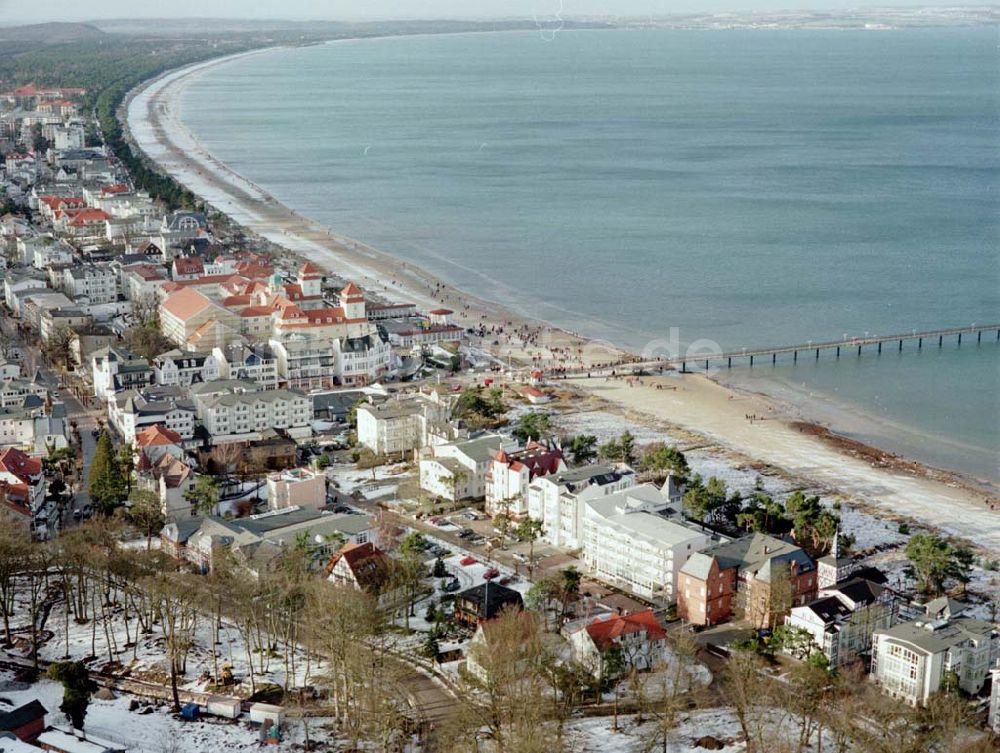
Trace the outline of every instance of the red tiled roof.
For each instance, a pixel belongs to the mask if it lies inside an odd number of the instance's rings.
[[[267,306],[248,306],[240,311],[239,314],[242,317],[260,317],[269,316],[273,313],[273,309]]]
[[[18,478],[22,482],[27,484],[31,482],[32,477],[38,477],[42,472],[42,465],[39,459],[31,457],[19,449],[12,447],[6,447],[0,454],[0,470],[5,471]]]
[[[119,184],[106,185],[101,188],[101,193],[104,195],[109,195],[116,194],[127,193],[131,190],[128,185],[124,183],[117,183]]]
[[[85,199],[78,197],[44,196],[38,198],[40,202],[45,204],[52,209],[56,209],[65,206],[71,206],[82,207],[86,205]]]
[[[111,219],[110,215],[102,210],[98,209],[83,209],[68,223],[73,226],[81,226],[89,222],[96,222],[105,221]]]
[[[323,271],[311,262],[307,261],[302,266],[297,273],[301,277],[323,277]]]
[[[159,424],[155,424],[136,434],[135,438],[135,442],[138,447],[143,448],[151,446],[182,445],[182,437],[176,432]]]
[[[370,542],[362,544],[349,544],[342,547],[328,562],[325,569],[328,578],[342,558],[347,564],[359,586],[366,590],[377,588],[383,583],[388,574],[388,559],[387,555]]]
[[[449,315],[455,313],[451,310],[446,308],[439,308],[430,311],[429,313],[432,315]]]
[[[222,305],[228,307],[232,306],[249,305],[251,302],[251,296],[248,294],[239,294],[235,295],[230,295],[222,300]]]
[[[274,270],[271,266],[255,262],[242,262],[235,267],[237,273],[250,279],[265,279],[271,276]]]
[[[204,262],[202,258],[197,256],[191,256],[189,257],[178,257],[174,259],[174,266],[175,274],[182,274],[186,275],[195,274],[203,274],[204,270]]]
[[[352,282],[348,282],[346,286],[340,291],[340,299],[363,299],[363,293],[359,287]]]
[[[666,632],[653,613],[651,609],[629,615],[615,615],[604,620],[598,619],[585,628],[598,649],[604,650],[613,646],[622,635],[630,634],[645,631],[649,640],[658,641],[666,638]]]

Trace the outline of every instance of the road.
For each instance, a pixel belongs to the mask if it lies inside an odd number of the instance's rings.
[[[97,418],[103,414],[95,408],[87,408],[80,401],[69,389],[63,388],[56,390],[56,395],[64,402],[67,412],[67,422],[75,421],[80,434],[83,475],[76,487],[72,505],[68,505],[64,512],[61,524],[62,529],[72,527],[80,522],[72,516],[73,509],[81,509],[90,504],[90,500],[86,482],[86,476],[96,449],[96,438],[91,434],[97,425]]]

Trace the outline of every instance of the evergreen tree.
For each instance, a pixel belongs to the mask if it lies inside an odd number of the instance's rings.
[[[918,581],[920,591],[933,597],[944,592],[946,581],[954,580],[964,585],[969,581],[974,557],[971,551],[959,546],[954,546],[942,538],[928,534],[917,534],[910,539],[905,548],[906,557],[910,560],[911,566],[908,570]]]
[[[109,433],[104,429],[100,434],[88,474],[88,490],[92,501],[99,512],[104,515],[110,515],[127,495],[127,485],[116,456]]]
[[[96,685],[91,681],[86,666],[80,661],[67,661],[51,664],[46,673],[50,679],[60,682],[64,688],[64,694],[60,709],[68,718],[75,729],[82,730],[90,701],[92,692],[96,689]]]

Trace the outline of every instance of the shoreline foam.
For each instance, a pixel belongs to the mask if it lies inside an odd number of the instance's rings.
[[[614,360],[626,351],[605,342],[596,342],[516,312],[496,302],[471,296],[415,266],[356,240],[338,234],[281,204],[257,185],[220,162],[201,145],[180,118],[179,104],[183,88],[203,71],[267,49],[207,61],[167,73],[139,87],[128,97],[126,130],[148,157],[213,207],[252,232],[296,254],[319,263],[337,277],[353,279],[366,289],[395,300],[408,299],[424,307],[446,306],[454,310],[456,322],[467,327],[484,325],[504,328],[497,355],[551,368],[568,359],[582,358],[591,363]],[[673,394],[720,390],[728,402],[753,400],[762,414],[772,416],[770,425],[786,429],[780,440],[795,451],[778,453],[775,458],[759,458],[800,477],[821,478],[822,484],[900,515],[907,515],[981,544],[976,534],[991,533],[989,546],[1000,552],[1000,516],[986,509],[996,499],[967,478],[911,461],[873,447],[859,454],[859,443],[838,435],[825,426],[791,415],[790,408],[771,399],[719,384],[702,375],[670,376],[686,386]],[[759,436],[745,438],[727,412],[700,400],[690,404],[697,412],[680,422],[670,405],[656,399],[672,392],[638,388],[649,395],[640,407],[624,393],[607,391],[593,380],[572,380],[579,388],[631,410],[648,413],[651,406],[659,406],[664,413],[651,415],[712,439],[717,444],[755,459],[760,457]],[[899,462],[880,468],[863,465],[862,457],[896,457]],[[849,488],[839,489],[832,478],[847,465],[853,480]],[[729,436],[717,430],[719,414],[727,413]],[[806,433],[794,430],[794,421],[818,428]],[[803,461],[811,453],[824,459],[822,465]],[[962,517],[961,525],[949,525],[957,515]],[[908,501],[905,496],[914,494],[918,502]],[[137,136],[134,120],[142,122]],[[886,491],[889,499],[875,499]],[[934,511],[942,503],[950,508]]]

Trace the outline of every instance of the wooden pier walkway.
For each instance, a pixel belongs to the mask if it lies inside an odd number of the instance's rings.
[[[885,345],[895,346],[898,351],[902,351],[905,343],[915,343],[918,350],[928,347],[943,347],[946,341],[954,339],[958,346],[971,341],[981,345],[984,336],[1000,341],[1000,324],[991,324],[922,331],[913,330],[909,332],[881,336],[851,337],[836,341],[809,342],[782,346],[751,348],[713,353],[689,352],[683,356],[642,359],[590,369],[579,368],[565,372],[568,376],[590,375],[596,376],[673,368],[686,373],[690,368],[703,365],[707,372],[713,365],[731,368],[735,365],[754,365],[762,362],[776,364],[779,355],[790,355],[793,364],[803,357],[811,357],[818,360],[822,351],[834,351],[836,358],[853,351],[860,357],[865,349],[881,354]]]

